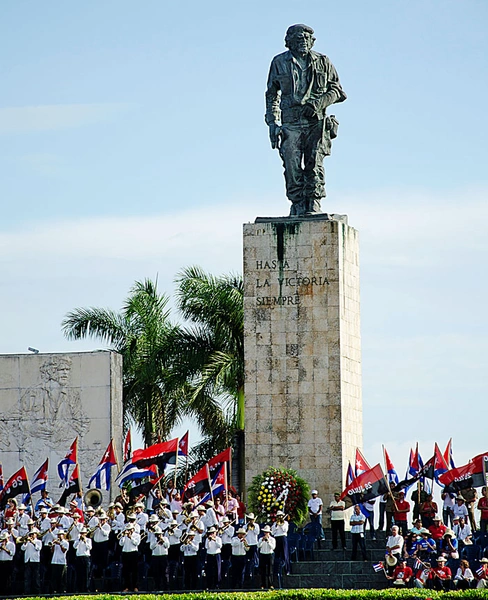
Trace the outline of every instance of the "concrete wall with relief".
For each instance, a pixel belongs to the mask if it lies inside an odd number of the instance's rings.
[[[66,454],[75,438],[79,436],[79,461],[83,486],[86,486],[110,440],[114,438],[119,457],[122,444],[122,359],[119,354],[107,351],[77,353],[51,354],[0,355],[0,459],[6,479],[22,465],[26,466],[29,480],[45,459],[49,457],[49,487],[55,500],[59,482],[56,465]]]
[[[270,466],[296,469],[313,487],[317,487],[326,504],[333,492],[342,489],[348,460],[354,461],[355,447],[362,447],[362,415],[359,280],[359,245],[357,231],[344,221],[315,219],[264,219],[244,226],[245,396],[245,417],[246,485],[250,484],[253,476]]]

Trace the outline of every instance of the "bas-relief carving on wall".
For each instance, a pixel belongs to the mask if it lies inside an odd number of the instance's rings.
[[[20,391],[17,410],[0,413],[0,451],[19,452],[19,459],[31,469],[36,468],[50,451],[63,454],[67,452],[75,437],[79,436],[79,461],[85,482],[91,477],[100,459],[102,448],[109,441],[101,440],[90,444],[90,448],[84,447],[83,441],[90,429],[90,418],[85,414],[81,399],[81,388],[70,385],[72,360],[67,356],[50,356],[40,366],[37,384]],[[55,465],[51,464],[50,472],[54,471]]]

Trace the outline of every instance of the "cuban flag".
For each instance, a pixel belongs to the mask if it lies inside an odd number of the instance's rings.
[[[189,448],[189,431],[187,431],[185,435],[179,439],[178,444],[178,454],[177,452],[178,457],[187,457]],[[176,464],[176,454],[170,457],[167,464]]]
[[[357,477],[365,472],[371,468],[359,449],[356,448],[355,465],[355,476]]]
[[[384,570],[384,564],[383,562],[379,562],[379,563],[373,565],[373,568],[375,572],[379,572]]]
[[[0,464],[0,492],[3,490],[4,486],[3,468],[1,462]]]
[[[68,487],[69,481],[69,476],[70,466],[78,464],[78,437],[76,437],[69,450],[66,456],[63,460],[58,463],[58,473],[61,480],[60,487]]]
[[[453,458],[452,449],[452,437],[447,444],[444,454],[444,459],[449,468],[453,469],[456,468],[455,465]]]
[[[436,442],[435,444],[434,455],[434,478],[438,485],[443,487],[439,480],[440,475],[448,471],[448,467],[444,458]]]
[[[113,440],[111,440],[98,466],[96,471],[90,479],[88,484],[88,488],[109,491],[111,482],[111,468],[116,465],[116,461]]]
[[[392,462],[387,452],[386,448],[384,448],[384,455],[386,470],[388,474],[388,481],[390,485],[393,484],[395,485],[399,483],[398,475]]]
[[[31,494],[45,490],[47,485],[48,477],[48,459],[47,459],[36,472],[33,477],[31,488]]]
[[[351,484],[354,479],[355,478],[353,469],[350,461],[349,461],[347,470],[346,475],[346,487],[347,487]]]
[[[136,481],[146,477],[153,478],[157,478],[156,465],[151,465],[147,467],[139,467],[130,460],[128,460],[116,478],[115,483],[119,488],[123,488],[124,484],[130,481]]]
[[[417,444],[415,452],[411,449],[410,452],[409,462],[406,477],[407,480],[410,477],[408,476],[415,477],[420,469],[418,449],[418,444]]]
[[[217,472],[212,481],[212,494],[208,493],[200,500],[199,505],[213,499],[212,496],[214,497],[216,496],[227,488],[226,481],[226,463],[224,463]]]

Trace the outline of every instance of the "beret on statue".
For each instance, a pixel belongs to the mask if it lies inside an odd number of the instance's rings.
[[[287,29],[286,36],[292,36],[296,33],[300,31],[303,31],[308,33],[312,35],[314,34],[314,30],[310,27],[306,25],[302,24],[296,24],[291,26]]]

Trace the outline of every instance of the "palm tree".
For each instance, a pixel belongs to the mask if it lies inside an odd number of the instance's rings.
[[[73,340],[91,337],[107,343],[114,350],[122,354],[123,360],[123,404],[125,426],[131,418],[142,431],[145,444],[150,445],[158,439],[167,439],[173,427],[180,422],[184,411],[185,399],[181,393],[173,393],[172,360],[172,349],[180,334],[180,328],[170,323],[167,307],[168,299],[164,294],[157,293],[157,284],[149,280],[142,282],[136,282],[130,291],[120,313],[111,310],[98,308],[78,308],[68,313],[61,324],[66,337]]]
[[[234,433],[237,456],[238,487],[244,490],[244,359],[243,284],[241,276],[227,275],[215,277],[194,266],[183,270],[177,278],[177,304],[182,316],[191,324],[180,332],[179,350],[181,363],[179,369],[192,389],[189,404],[199,416],[203,431],[208,434],[199,447],[203,452],[208,446],[216,451],[224,449]]]

